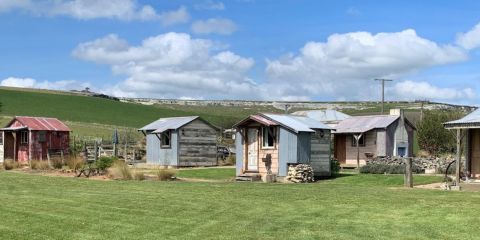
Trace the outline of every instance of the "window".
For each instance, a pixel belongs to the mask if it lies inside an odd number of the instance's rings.
[[[275,139],[275,127],[264,127],[262,128],[263,144],[263,148],[272,148],[274,147]]]
[[[359,140],[359,146],[363,146],[361,147],[365,146],[365,136],[363,133]],[[352,135],[352,146],[355,147],[356,147],[356,139],[354,135]]]
[[[171,144],[171,133],[170,131],[166,131],[161,133],[161,148],[170,148]]]
[[[21,144],[27,144],[28,142],[28,132],[26,131],[22,131],[21,134],[20,140]]]
[[[44,131],[39,131],[38,136],[38,141],[41,142],[45,142],[46,140],[46,132]]]
[[[3,132],[0,132],[0,145],[3,145]]]

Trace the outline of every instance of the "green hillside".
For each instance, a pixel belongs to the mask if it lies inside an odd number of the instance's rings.
[[[198,115],[218,126],[224,128],[228,128],[238,121],[252,113],[260,111],[280,111],[270,107],[245,108],[239,107],[200,106],[160,105],[150,106],[131,103],[126,103],[94,97],[83,96],[59,92],[47,91],[41,91],[6,88],[0,88],[0,101],[1,105],[0,114],[4,116],[19,116],[23,115],[36,116],[55,117],[65,121],[84,123],[92,123],[139,128],[161,117],[172,117],[179,116]]]

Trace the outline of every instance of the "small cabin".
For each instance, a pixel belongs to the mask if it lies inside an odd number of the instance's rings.
[[[198,116],[183,117],[161,118],[139,129],[146,137],[146,163],[150,165],[172,166],[177,167],[206,166],[213,166],[217,165],[217,138],[218,128],[212,125]]]
[[[281,177],[287,177],[288,165],[307,164],[311,165],[314,171],[315,177],[326,177],[331,175],[330,164],[330,138],[331,128],[324,124],[313,119],[306,117],[289,115],[269,114],[260,114],[252,115],[235,125],[236,130],[236,172],[237,176],[251,175],[258,175],[264,179],[267,174],[271,174]]]
[[[70,129],[62,122],[56,118],[36,117],[26,117],[20,116],[12,119],[5,127],[0,129],[0,162],[9,159],[22,163],[26,163],[31,160],[47,160],[49,152],[60,152],[64,155],[69,155],[69,137]]]
[[[357,116],[348,118],[340,122],[336,127],[334,134],[334,156],[342,166],[350,166],[365,165],[367,160],[372,158],[390,156],[413,157],[413,139],[415,128],[413,124],[405,118],[402,110],[398,109],[391,109],[390,115]]]
[[[468,178],[480,179],[480,108],[462,118],[457,120],[444,123],[444,127],[447,129],[454,130],[458,133],[456,134],[457,142],[457,160],[461,155],[461,143],[463,139],[466,148],[465,151],[465,157],[466,161],[461,169],[460,166],[461,161],[456,161],[456,179],[460,179],[461,173]]]

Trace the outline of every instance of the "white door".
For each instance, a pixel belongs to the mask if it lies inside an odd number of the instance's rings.
[[[248,131],[248,159],[247,170],[254,171],[258,170],[258,131],[257,129],[249,128]]]

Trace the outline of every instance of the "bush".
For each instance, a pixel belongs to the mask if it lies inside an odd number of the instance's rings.
[[[107,157],[103,156],[98,159],[96,163],[97,168],[101,171],[104,171],[109,168],[114,164],[114,162],[118,160],[116,157]]]
[[[333,176],[337,175],[340,171],[341,167],[340,168],[340,164],[338,160],[334,158],[333,158],[329,161],[331,161],[331,164],[330,164],[332,176]]]
[[[6,159],[8,160],[4,160],[3,166],[5,170],[10,170],[15,169],[20,167],[20,164],[19,163],[14,161],[11,159]]]
[[[113,179],[122,180],[130,180],[132,179],[132,175],[129,166],[123,161],[115,161],[111,167],[107,169],[108,173],[108,176]]]
[[[48,162],[49,161],[36,160],[32,160],[30,163],[30,165],[31,169],[36,170],[50,170],[51,168]]]
[[[371,174],[404,174],[405,172],[405,165],[396,165],[380,164],[377,163],[373,164],[368,164],[361,167],[360,167],[359,171],[360,173]],[[415,173],[423,173],[423,171],[420,167],[412,166],[412,172]]]
[[[157,176],[158,180],[163,181],[172,180],[176,175],[176,170],[174,169],[169,169],[159,168],[157,171]]]
[[[71,157],[67,159],[66,164],[69,168],[75,171],[82,168],[85,163],[84,159],[81,157],[71,156]]]
[[[52,161],[52,167],[56,169],[62,169],[63,165],[64,165],[61,160],[56,160]]]

